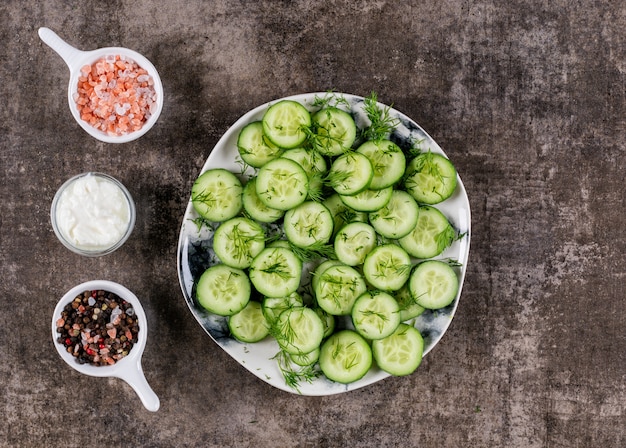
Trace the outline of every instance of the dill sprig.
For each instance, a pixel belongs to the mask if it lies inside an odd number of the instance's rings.
[[[410,159],[412,159],[418,156],[423,153],[422,147],[421,146],[425,139],[423,139],[417,140],[416,138],[412,137],[411,138],[411,145],[405,152],[406,156]]]
[[[363,139],[368,140],[379,141],[388,138],[395,129],[399,122],[397,118],[392,118],[390,114],[391,106],[384,106],[383,108],[379,108],[377,101],[377,94],[373,91],[369,96],[364,99],[364,105],[363,109],[370,121],[370,126],[366,127],[361,133]]]
[[[250,232],[240,227],[242,226],[238,223],[233,227],[231,232],[227,236],[228,240],[232,243],[232,252],[234,253],[234,257],[238,260],[248,259],[250,256],[250,246],[252,243],[264,241],[264,235],[254,232]]]
[[[314,109],[315,108],[321,109],[330,106],[337,107],[341,105],[348,107],[350,106],[348,102],[343,95],[335,93],[331,89],[325,93],[326,94],[322,97],[315,95],[314,100],[311,105]]]
[[[298,258],[304,262],[312,261],[316,259],[323,258],[329,258],[336,259],[336,256],[333,245],[324,243],[316,243],[305,248],[300,247],[295,245],[290,242],[290,247],[292,251]]]
[[[442,252],[450,246],[457,238],[456,232],[452,226],[448,225],[445,229],[438,233],[435,237],[435,242],[437,246],[439,252]]]
[[[202,231],[201,230],[203,226],[211,227],[213,223],[213,222],[201,216],[199,216],[195,218],[190,220],[192,222],[196,225],[198,231]]]
[[[324,198],[323,183],[323,173],[317,171],[309,176],[309,181],[308,198],[313,201],[317,202],[321,202]]]
[[[282,350],[275,355],[272,359],[276,360],[279,368],[287,385],[295,390],[299,393],[301,393],[299,386],[303,380],[309,383],[321,375],[321,371],[316,368],[315,364],[307,366],[296,366],[291,360],[288,353]]]

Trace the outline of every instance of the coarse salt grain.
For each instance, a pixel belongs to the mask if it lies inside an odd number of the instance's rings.
[[[156,107],[156,93],[153,80],[146,70],[130,59],[119,55],[108,55],[92,64],[83,66],[78,81],[77,93],[72,96],[78,108],[81,119],[109,135],[116,136],[124,135],[139,130],[152,114]]]

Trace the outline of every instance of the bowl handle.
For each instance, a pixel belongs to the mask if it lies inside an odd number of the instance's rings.
[[[142,401],[142,403],[146,409],[152,412],[156,412],[160,406],[160,401],[158,397],[149,385],[143,372],[140,360],[137,360],[137,363],[134,369],[129,369],[119,372],[116,376],[127,382],[134,390]]]
[[[80,69],[80,67],[76,67],[76,62],[85,52],[77,49],[71,46],[58,36],[55,32],[50,29],[45,27],[38,28],[38,33],[41,40],[49,46],[62,58],[72,72],[76,69]]]

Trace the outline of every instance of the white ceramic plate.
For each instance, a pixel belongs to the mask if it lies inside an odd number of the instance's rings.
[[[204,270],[216,261],[212,248],[212,230],[203,225],[200,229],[194,220],[199,218],[190,201],[187,206],[180,233],[178,249],[178,270],[180,283],[185,300],[196,320],[218,345],[248,370],[262,380],[281,390],[313,396],[331,395],[357,389],[387,378],[388,374],[374,366],[361,380],[346,385],[333,382],[322,376],[310,382],[301,382],[296,390],[287,385],[273,357],[280,351],[274,339],[269,337],[262,342],[251,344],[240,343],[228,335],[227,318],[214,315],[204,310],[195,299],[195,283]],[[447,216],[452,224],[464,237],[454,243],[437,258],[457,260],[461,266],[456,268],[461,287],[455,300],[451,305],[441,310],[427,311],[417,319],[415,325],[423,335],[425,343],[424,355],[431,351],[447,330],[456,311],[465,275],[470,243],[470,206],[464,186],[459,177],[457,188],[453,196],[435,206]],[[276,100],[253,109],[241,117],[220,139],[207,159],[202,172],[214,168],[224,168],[240,174],[242,169],[236,144],[240,130],[247,124],[256,120],[261,120],[265,111]],[[444,154],[436,142],[416,122],[390,107],[390,115],[398,119],[399,124],[391,139],[401,147],[409,145],[411,140],[417,141],[422,140],[421,149]],[[364,98],[357,96],[336,93],[332,95],[343,97],[350,105],[358,127],[362,127],[367,121],[367,116],[363,110]],[[324,98],[328,93],[309,93],[286,98],[300,102],[310,109],[317,98]]]

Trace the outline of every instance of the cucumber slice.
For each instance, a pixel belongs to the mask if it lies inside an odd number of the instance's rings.
[[[394,244],[385,244],[376,247],[368,254],[363,264],[363,272],[366,280],[375,288],[385,291],[397,291],[406,283],[411,273],[411,261],[408,253],[398,245]]]
[[[287,158],[296,162],[302,167],[307,175],[309,183],[309,198],[316,198],[321,195],[323,184],[323,178],[328,169],[326,161],[322,155],[316,149],[298,148],[288,150],[283,153],[282,157]]]
[[[352,222],[367,222],[368,215],[364,212],[358,212],[344,204],[339,195],[335,193],[324,200],[323,203],[330,211],[334,221],[333,230],[333,235],[336,235],[339,230],[346,224]]]
[[[251,177],[243,188],[242,199],[243,207],[247,215],[253,219],[260,222],[269,223],[274,222],[283,217],[285,212],[282,210],[274,209],[266,205],[259,197],[256,190],[256,177]]]
[[[228,321],[228,325],[231,335],[241,342],[246,342],[251,343],[258,342],[268,336],[269,332],[269,326],[262,312],[261,303],[254,301],[249,301],[247,305],[240,311],[229,317]]]
[[[229,316],[238,312],[244,308],[250,300],[251,290],[250,282],[244,271],[240,269],[230,267],[223,264],[218,264],[206,269],[199,279],[196,288],[196,297],[201,306],[211,313],[223,316]]]
[[[350,315],[355,300],[367,289],[365,281],[362,275],[355,269],[349,266],[341,264],[329,267],[322,273],[317,282],[314,291],[318,305],[327,312],[334,315]]]
[[[270,106],[262,118],[263,132],[272,143],[278,147],[287,149],[299,147],[305,140],[307,135],[306,128],[311,127],[311,117],[309,111],[301,104],[295,101],[289,100],[282,100]]]
[[[401,179],[405,172],[406,166],[406,159],[404,154],[400,148],[394,143],[388,140],[383,140],[379,141],[369,141],[362,144],[356,151],[366,156],[370,161],[373,167],[374,174],[369,188],[375,190],[392,186]]]
[[[409,284],[410,293],[416,302],[420,305],[428,309],[438,309],[443,308],[449,305],[455,300],[459,287],[459,281],[455,271],[450,265],[444,262],[436,260],[431,260],[419,264],[414,270],[410,277]]]
[[[250,219],[242,217],[236,217],[222,223],[216,230],[214,234],[213,245],[213,250],[223,264],[233,267],[243,269],[249,267],[252,261],[265,247],[265,235],[261,226],[254,221]]]
[[[265,318],[269,325],[273,325],[282,312],[290,308],[304,305],[302,298],[297,292],[294,292],[285,297],[264,297],[262,304],[262,308]]]
[[[304,367],[313,365],[318,361],[320,353],[321,352],[320,347],[318,347],[312,351],[308,353],[302,354],[289,354],[290,359],[297,365]]]
[[[308,178],[302,167],[297,163],[292,160],[284,158],[277,158],[267,163],[259,169],[257,174],[256,187],[257,195],[266,206],[272,208],[282,210],[288,210],[297,206],[306,200],[308,192]]]
[[[240,132],[238,138],[237,145],[240,156],[244,162],[253,167],[260,167],[269,161],[281,155],[284,150],[278,147],[268,140],[263,131],[263,126],[261,121],[257,121],[247,124]]]
[[[328,107],[320,110],[313,115],[312,121],[317,137],[315,143],[316,149],[322,154],[328,156],[337,156],[349,150],[352,146],[356,138],[357,128],[354,120],[350,114],[340,109],[333,107]]]
[[[393,187],[387,187],[387,188],[376,190],[367,189],[353,195],[340,195],[341,200],[349,207],[357,211],[366,212],[373,212],[379,210],[387,204],[391,198],[393,191]]]
[[[350,383],[361,379],[370,370],[372,363],[372,351],[366,340],[356,332],[352,330],[343,330],[334,334],[325,341],[322,345],[319,360],[319,364],[320,368],[326,377],[333,381],[341,383]]]
[[[396,292],[395,298],[400,308],[400,319],[404,322],[417,317],[424,313],[426,309],[417,303],[413,297],[410,292],[409,285],[408,281],[401,289]]]
[[[404,182],[405,190],[411,194],[416,199],[418,203],[431,205],[439,203],[448,198],[454,193],[457,183],[457,173],[455,167],[448,159],[441,155],[430,152],[420,154],[410,162],[407,168],[407,175]]]
[[[357,332],[367,339],[372,340],[380,339],[388,336],[393,333],[401,322],[399,305],[394,297],[387,293],[380,291],[367,291],[358,298],[353,307],[351,315],[353,324]]]
[[[286,352],[290,354],[304,354],[309,353],[319,347],[322,341],[324,332],[324,327],[322,322],[317,313],[310,308],[304,307],[292,307],[280,314],[276,322],[272,328],[272,331],[280,347]]]
[[[363,263],[368,253],[376,247],[377,243],[377,237],[376,232],[373,227],[368,224],[359,222],[346,224],[335,236],[334,245],[335,253],[338,259],[345,264],[351,266],[356,266]]]
[[[421,363],[423,354],[424,342],[423,338],[418,330],[414,327],[402,323],[398,327],[391,335],[385,338],[373,341],[372,346],[373,355],[378,366],[384,371],[395,376],[402,376],[411,374],[418,368]]]
[[[302,267],[302,263],[298,257],[289,249],[281,247],[266,248],[254,258],[249,269],[249,278],[252,283],[258,292],[268,297],[280,297],[287,296],[297,290],[300,283]]]
[[[333,219],[329,210],[322,203],[311,201],[306,201],[298,206],[287,211],[284,216],[283,227],[287,239],[295,246],[305,248],[328,243],[332,235],[333,227]]]
[[[398,240],[399,244],[412,256],[421,259],[425,259],[432,258],[440,254],[451,245],[455,238],[455,231],[444,214],[435,207],[427,206],[423,206],[419,208],[419,213],[417,223],[414,229],[408,234]]]
[[[362,154],[355,152],[347,152],[335,159],[332,164],[328,173],[328,183],[338,194],[345,195],[352,195],[364,190],[369,186],[374,174],[374,170],[370,161],[367,157]]]
[[[242,182],[233,174],[225,169],[217,168],[206,171],[197,178],[192,187],[191,200],[194,208],[200,216],[210,221],[217,222],[221,222],[229,219],[235,216],[241,211],[242,205]]]
[[[345,265],[341,261],[333,259],[327,259],[318,265],[313,272],[311,283],[314,292],[317,285],[319,279],[325,270],[332,266]]]
[[[397,239],[408,235],[415,227],[417,223],[419,212],[419,207],[413,197],[407,192],[400,190],[394,190],[389,202],[385,206],[378,210],[369,214],[369,220],[374,229],[382,236],[393,239]]]
[[[318,306],[312,309],[317,313],[321,320],[324,326],[324,338],[330,336],[334,331],[336,323],[335,318],[332,314],[328,313]]]

